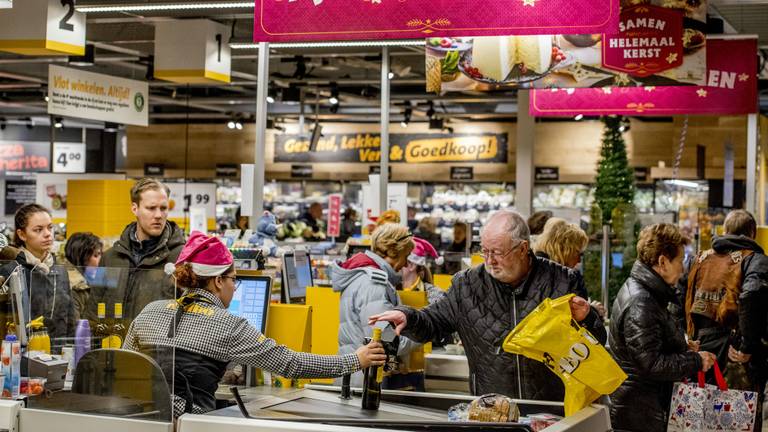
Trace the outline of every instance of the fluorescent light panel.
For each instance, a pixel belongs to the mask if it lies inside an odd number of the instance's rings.
[[[163,11],[186,10],[225,9],[255,8],[255,3],[251,1],[241,1],[239,2],[212,2],[190,3],[176,3],[154,4],[150,3],[144,4],[110,5],[90,5],[76,6],[76,11],[87,13],[104,13],[127,12],[140,12]]]
[[[324,42],[288,43],[270,43],[268,47],[279,49],[306,48],[328,48],[351,47],[373,47],[396,46],[425,46],[426,41],[423,39],[416,39],[414,40],[397,40],[381,41],[377,40],[365,41],[346,41]],[[258,43],[250,43],[236,42],[230,44],[230,49],[258,49]]]
[[[675,179],[673,180],[667,180],[666,183],[671,184],[677,186],[696,189],[700,186],[699,183],[683,180]]]

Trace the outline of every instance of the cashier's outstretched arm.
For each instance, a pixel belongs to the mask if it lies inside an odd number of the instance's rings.
[[[234,328],[230,337],[227,350],[229,355],[228,361],[249,365],[266,370],[287,378],[332,378],[354,373],[371,364],[378,365],[383,364],[384,359],[383,348],[374,344],[362,347],[355,353],[351,353],[343,356],[329,355],[319,355],[294,351],[265,336],[243,319],[241,324]]]

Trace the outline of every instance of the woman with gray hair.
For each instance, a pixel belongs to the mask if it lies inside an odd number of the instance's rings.
[[[358,253],[342,264],[333,263],[328,267],[334,291],[341,293],[340,310],[340,324],[338,338],[340,355],[351,353],[364,344],[364,338],[372,336],[372,328],[368,324],[368,316],[392,309],[400,304],[395,288],[400,280],[399,271],[406,265],[408,256],[414,248],[413,236],[406,227],[397,224],[387,223],[377,228],[372,237],[371,250],[364,253]],[[383,388],[409,388],[423,390],[423,374],[419,382],[405,382],[408,375],[399,376],[393,374],[385,378]],[[397,357],[404,358],[412,351],[423,346],[401,336]],[[351,386],[362,387],[362,373],[358,372],[352,375]]]

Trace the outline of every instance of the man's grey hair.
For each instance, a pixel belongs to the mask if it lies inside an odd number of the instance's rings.
[[[530,242],[530,231],[526,221],[518,212],[509,210],[500,210],[491,216],[481,230],[481,237],[487,227],[491,225],[502,224],[504,225],[503,231],[508,233],[513,241],[522,240]]]

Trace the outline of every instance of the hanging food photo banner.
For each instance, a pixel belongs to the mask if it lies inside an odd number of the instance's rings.
[[[419,39],[433,35],[448,36],[481,36],[523,34],[594,33],[615,32],[618,24],[619,0],[484,0],[481,5],[472,0],[346,0],[257,0],[255,5],[254,42],[290,42],[346,40]]]
[[[507,163],[507,134],[502,134],[391,134],[389,138],[390,142],[390,161],[394,163],[484,162],[489,163]],[[302,135],[276,135],[275,140],[275,163],[336,163],[340,162],[359,163],[379,163],[381,154],[380,145],[380,134],[328,134],[319,139],[316,149],[310,152],[310,138]]]
[[[530,113],[535,116],[544,117],[550,116],[599,115],[665,116],[682,114],[737,115],[757,112],[757,38],[737,38],[719,39],[712,38],[707,41],[708,47],[707,53],[708,75],[706,86],[584,89],[558,89],[534,90],[531,94]]]
[[[426,57],[427,92],[439,93],[458,91],[490,91],[517,88],[571,88],[704,85],[706,70],[706,0],[647,0],[642,4],[622,8],[617,32],[607,32],[603,34],[558,34],[554,35],[454,38],[427,38]]]

